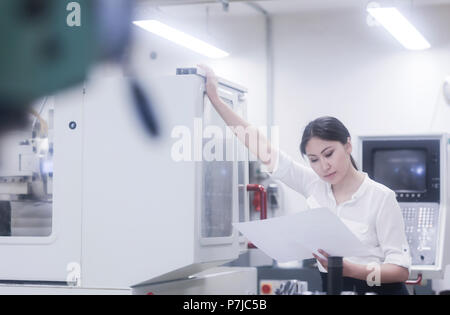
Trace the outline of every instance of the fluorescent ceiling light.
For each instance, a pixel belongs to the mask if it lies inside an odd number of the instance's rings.
[[[229,56],[228,53],[192,36],[184,33],[180,31],[168,26],[156,20],[143,20],[139,21],[135,21],[132,23],[148,31],[173,42],[210,58],[223,58]]]
[[[384,27],[406,48],[412,50],[421,50],[430,48],[430,44],[428,42],[412,24],[395,8],[368,8],[367,10],[371,16],[372,16]]]

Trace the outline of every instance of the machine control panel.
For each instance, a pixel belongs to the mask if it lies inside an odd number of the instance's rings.
[[[436,257],[437,236],[439,217],[439,204],[435,203],[400,203],[405,224],[405,230],[411,253],[413,265],[434,265]]]

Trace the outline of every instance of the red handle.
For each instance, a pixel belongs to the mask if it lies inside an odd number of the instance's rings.
[[[260,220],[264,220],[267,219],[267,193],[264,187],[264,186],[257,184],[248,184],[247,187],[247,191],[252,191],[259,192],[260,194],[260,206],[261,204]],[[248,248],[257,248],[253,243],[249,242],[248,244]]]
[[[407,280],[405,283],[405,284],[410,285],[420,285],[422,280],[422,274],[418,274],[418,275],[417,279],[413,280]]]
[[[247,187],[247,191],[255,191],[260,192],[260,199],[261,207],[260,220],[264,220],[267,219],[267,194],[265,189],[264,186],[257,184],[248,184]]]

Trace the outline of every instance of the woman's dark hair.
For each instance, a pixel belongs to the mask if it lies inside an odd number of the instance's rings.
[[[300,146],[300,150],[303,156],[306,154],[306,146],[309,141],[312,137],[316,137],[323,140],[334,141],[338,141],[345,145],[348,141],[350,134],[348,130],[341,121],[333,117],[327,116],[323,116],[325,117],[320,117],[310,122],[305,128]],[[358,170],[356,163],[352,156],[350,155],[351,162],[354,168]]]

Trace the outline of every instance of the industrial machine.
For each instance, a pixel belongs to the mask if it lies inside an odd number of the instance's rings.
[[[0,271],[0,293],[22,286],[28,290],[47,288],[72,292],[131,293],[131,288],[176,281],[185,281],[188,277],[235,259],[247,249],[247,242],[233,227],[233,222],[249,220],[248,175],[248,151],[235,137],[226,137],[226,126],[205,95],[204,77],[194,69],[180,71],[178,75],[141,80],[151,93],[152,103],[161,115],[161,137],[151,138],[145,133],[132,105],[128,81],[121,71],[108,71],[108,76],[98,68],[84,85],[49,98],[44,105],[36,104],[37,116],[31,116],[29,129],[3,138],[0,144],[2,153],[0,177],[1,222],[0,253],[2,264]],[[245,88],[221,79],[219,93],[223,100],[241,115],[245,116]],[[221,151],[230,159],[204,159],[201,154],[209,150],[215,154]],[[223,134],[208,133],[209,126],[223,127]],[[37,132],[44,124],[48,125],[47,132]],[[254,268],[248,268],[249,275],[254,274]],[[226,273],[235,276],[229,269]]]
[[[442,278],[445,270],[445,266],[450,263],[450,229],[449,168],[450,162],[449,147],[449,137],[445,134],[434,134],[430,135],[390,136],[365,136],[359,138],[360,159],[363,171],[367,173],[372,179],[385,185],[395,191],[399,204],[402,209],[405,225],[405,231],[410,247],[412,259],[412,274],[418,279],[409,283],[419,283],[422,277],[426,279]]]

